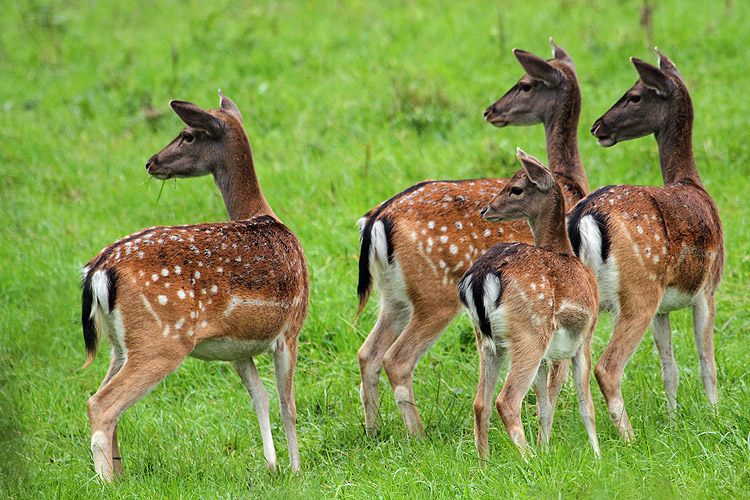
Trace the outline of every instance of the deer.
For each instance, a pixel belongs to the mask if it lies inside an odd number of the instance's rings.
[[[654,134],[658,147],[664,187],[623,185],[603,186],[582,199],[569,214],[568,232],[574,251],[596,273],[602,308],[615,314],[614,332],[595,366],[595,376],[605,399],[611,419],[623,439],[630,442],[635,436],[625,408],[621,385],[624,369],[650,324],[660,359],[669,415],[675,417],[678,370],[673,353],[669,312],[692,307],[694,333],[705,391],[712,407],[718,400],[713,335],[715,315],[715,294],[724,269],[724,247],[722,225],[716,205],[702,184],[694,159],[692,145],[693,106],[688,90],[677,67],[657,49],[659,67],[631,57],[639,79],[590,129],[601,147],[611,147],[619,142]]]
[[[518,242],[495,245],[469,268],[458,284],[459,297],[474,326],[479,357],[479,382],[473,405],[475,442],[480,460],[484,465],[489,455],[488,434],[492,400],[501,368],[510,360],[507,377],[495,404],[512,442],[518,447],[524,458],[530,453],[521,422],[521,403],[533,383],[537,394],[539,433],[545,450],[549,444],[553,407],[548,395],[547,361],[571,360],[582,420],[596,456],[600,456],[590,384],[591,362],[591,342],[598,317],[599,294],[594,274],[574,253],[566,232],[564,195],[553,174],[537,159],[518,148],[517,156],[522,166],[491,202],[482,209],[482,215],[488,222],[527,219],[534,235],[534,245]]]
[[[111,349],[111,363],[102,384],[86,405],[92,433],[91,445],[96,473],[106,483],[123,474],[122,460],[116,438],[118,418],[178,367],[187,356],[207,360],[231,361],[252,399],[260,427],[267,470],[276,471],[276,456],[269,418],[269,400],[253,358],[268,351],[272,353],[281,414],[293,473],[301,469],[297,442],[294,376],[298,347],[298,335],[308,312],[309,280],[304,252],[296,235],[276,217],[261,191],[254,167],[252,152],[238,107],[220,92],[220,108],[207,110],[187,101],[170,100],[170,107],[185,124],[178,136],[145,164],[149,175],[161,180],[212,175],[222,195],[231,221],[175,226],[160,226],[143,229],[106,246],[82,271],[82,327],[87,356],[83,369],[97,357],[100,336],[107,336]]]
[[[478,211],[507,184],[508,179],[470,179],[452,181],[424,181],[412,186],[368,211],[359,221],[361,243],[357,292],[359,299],[358,317],[367,304],[374,280],[380,290],[381,304],[378,320],[358,352],[361,380],[361,398],[364,409],[366,434],[373,435],[380,429],[378,383],[384,367],[401,415],[409,435],[420,437],[425,435],[413,392],[413,373],[420,359],[436,342],[461,309],[456,284],[477,258],[498,243],[518,241],[532,243],[533,238],[525,220],[498,224],[484,221]],[[484,112],[485,120],[495,126],[544,124],[549,165],[565,195],[566,207],[570,207],[588,193],[588,185],[578,151],[577,132],[581,100],[574,64],[570,56],[551,39],[553,58],[548,60],[516,48],[512,52],[526,73],[505,95]]]

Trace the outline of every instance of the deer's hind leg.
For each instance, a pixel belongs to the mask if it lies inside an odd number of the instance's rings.
[[[118,420],[125,411],[148,393],[162,380],[176,369],[187,355],[188,351],[177,343],[170,351],[159,350],[136,352],[130,352],[127,359],[119,371],[90,398],[87,404],[88,415],[91,426],[92,438],[91,444],[96,472],[103,481],[111,482],[114,477],[113,455],[116,448],[116,428]]]

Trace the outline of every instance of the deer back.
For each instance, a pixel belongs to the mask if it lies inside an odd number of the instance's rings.
[[[267,348],[273,340],[286,331],[298,332],[307,312],[309,282],[304,253],[295,235],[273,217],[263,216],[249,220],[221,223],[149,228],[126,237],[106,247],[84,268],[84,290],[92,289],[94,294],[107,299],[99,301],[105,312],[116,315],[123,321],[124,343],[131,349],[169,349],[170,343],[179,342],[193,348],[206,340],[220,338],[230,341],[247,342],[250,350]],[[146,323],[152,333],[146,337],[130,337],[129,332],[141,331]],[[239,349],[230,359],[238,359],[249,354]],[[84,296],[84,318],[87,312]]]

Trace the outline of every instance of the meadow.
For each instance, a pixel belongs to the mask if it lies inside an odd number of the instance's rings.
[[[522,2],[387,1],[313,2],[212,2],[4,0],[0,22],[0,222],[0,498],[495,498],[736,498],[750,496],[750,295],[750,205],[746,197],[750,176],[750,75],[746,62],[750,3],[742,1],[545,0]],[[623,390],[637,439],[631,446],[620,442],[595,381],[592,386],[602,458],[595,459],[578,415],[575,391],[566,385],[558,403],[550,450],[527,463],[520,460],[497,414],[491,419],[489,467],[479,469],[472,433],[477,358],[470,321],[463,313],[420,362],[415,375],[416,397],[428,438],[408,439],[385,375],[380,379],[382,431],[377,438],[365,437],[356,352],[378,316],[377,293],[354,325],[359,237],[355,221],[374,205],[420,180],[511,176],[517,169],[515,146],[545,159],[542,127],[496,129],[484,122],[482,112],[524,74],[510,52],[514,46],[550,58],[550,36],[574,58],[584,99],[578,141],[591,188],[607,184],[662,184],[653,136],[601,149],[587,130],[637,79],[630,55],[656,64],[655,45],[673,60],[685,78],[695,106],[694,146],[698,169],[723,218],[727,265],[718,294],[715,338],[720,402],[715,411],[709,407],[700,378],[689,309],[670,315],[680,379],[677,417],[669,419],[657,353],[649,330],[625,371]],[[190,359],[122,417],[118,434],[127,475],[114,486],[100,485],[93,470],[86,402],[103,378],[109,362],[106,345],[90,368],[77,370],[85,358],[80,321],[80,268],[106,244],[144,227],[227,220],[224,204],[210,177],[164,183],[147,177],[144,162],[175,137],[183,125],[167,106],[170,99],[189,100],[205,108],[218,107],[218,87],[241,108],[263,191],[278,216],[299,236],[312,274],[309,316],[301,333],[296,388],[302,473],[290,474],[269,356],[256,360],[272,401],[271,421],[282,470],[273,476],[264,469],[261,438],[251,401],[231,365]],[[609,314],[602,314],[594,342],[594,360],[606,345],[613,325]],[[529,438],[537,433],[533,393],[525,401],[523,419]]]

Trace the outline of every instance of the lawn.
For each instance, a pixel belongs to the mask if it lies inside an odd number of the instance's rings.
[[[739,0],[659,1],[628,0],[560,0],[516,2],[389,1],[313,2],[153,2],[6,0],[0,8],[0,104],[6,123],[0,130],[0,483],[0,498],[224,498],[295,497],[390,498],[413,497],[737,498],[750,495],[750,338],[750,207],[746,196],[750,175],[750,77],[745,58],[750,40],[750,3]],[[630,446],[620,442],[595,382],[593,388],[602,460],[596,460],[587,442],[572,387],[565,387],[558,405],[550,452],[522,463],[496,414],[490,430],[491,464],[479,469],[472,432],[477,360],[470,321],[463,313],[418,365],[414,388],[428,438],[408,439],[385,376],[381,380],[381,435],[365,437],[356,352],[377,318],[377,293],[354,326],[359,239],[355,221],[372,206],[420,180],[510,176],[517,168],[515,146],[544,159],[544,135],[541,126],[497,130],[484,122],[481,113],[524,74],[510,52],[514,46],[550,58],[549,36],[570,53],[576,63],[583,99],[578,141],[590,184],[661,184],[656,144],[651,136],[603,150],[587,130],[637,79],[630,55],[655,63],[654,44],[678,64],[695,104],[694,148],[699,171],[723,218],[727,255],[724,279],[718,293],[715,336],[719,394],[718,409],[709,408],[700,379],[689,310],[671,314],[680,380],[677,417],[669,419],[656,351],[650,331],[626,368],[623,390],[638,440]],[[80,321],[80,268],[107,243],[147,226],[227,220],[224,204],[210,177],[163,183],[147,177],[144,162],[173,139],[183,125],[167,106],[170,99],[188,100],[206,108],[218,106],[218,87],[242,109],[261,185],[276,214],[299,236],[309,261],[312,288],[309,315],[301,333],[296,388],[302,473],[290,474],[269,356],[257,361],[272,400],[271,420],[282,471],[274,475],[265,472],[260,434],[250,399],[231,365],[190,359],[122,417],[118,433],[127,476],[113,486],[103,486],[94,477],[86,403],[107,372],[107,347],[87,370],[77,371],[85,357]],[[594,344],[594,359],[607,344],[613,321],[602,313]],[[533,394],[524,405],[523,421],[529,438],[537,433]]]

